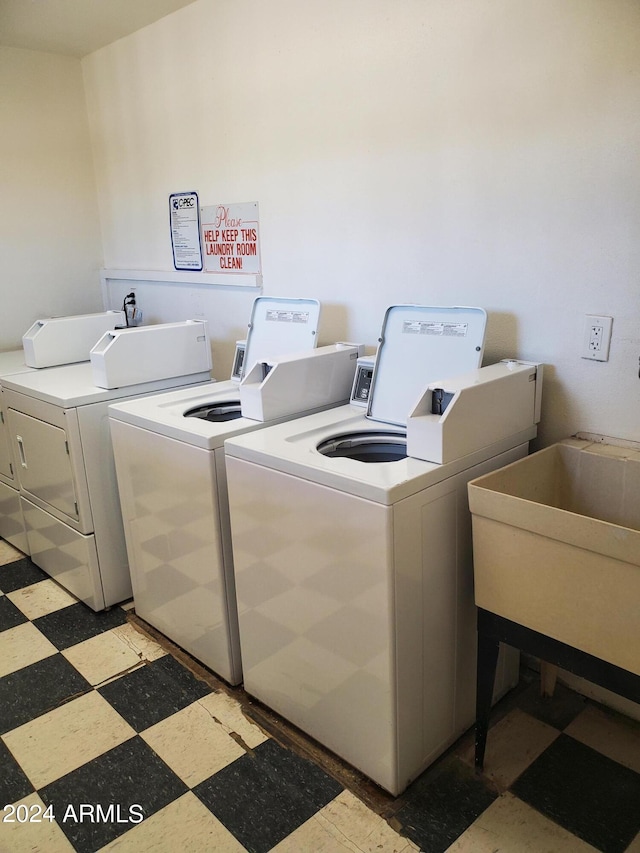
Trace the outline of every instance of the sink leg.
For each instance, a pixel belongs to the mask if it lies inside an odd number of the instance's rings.
[[[541,695],[544,697],[552,697],[554,693],[558,668],[556,665],[541,660],[540,665],[540,677],[541,681],[540,685]]]
[[[482,769],[484,762],[484,758],[491,706],[499,648],[499,640],[479,632],[478,638],[476,704],[475,753],[475,765],[477,769]]]

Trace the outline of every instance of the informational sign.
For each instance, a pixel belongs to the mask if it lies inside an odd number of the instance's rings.
[[[204,250],[204,271],[214,273],[261,274],[261,266],[259,234],[258,202],[253,203],[223,204],[202,207],[202,231]]]
[[[185,270],[202,271],[203,267],[202,262],[200,215],[198,196],[195,192],[172,193],[169,198],[171,236],[174,264],[175,270]]]
[[[467,335],[468,327],[467,323],[444,322],[428,321],[404,321],[403,326],[403,334],[416,334],[438,336],[444,336],[463,337]]]
[[[289,310],[285,311],[272,309],[266,310],[266,321],[271,322],[279,322],[305,324],[309,322],[310,315],[308,311],[293,311]]]

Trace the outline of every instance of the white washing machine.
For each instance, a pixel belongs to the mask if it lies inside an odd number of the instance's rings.
[[[42,319],[33,324],[22,337],[23,349],[0,353],[0,536],[24,553],[29,554],[29,549],[19,496],[19,486],[15,462],[12,457],[2,385],[4,378],[16,374],[29,373],[37,369],[55,369],[54,365],[89,360],[90,349],[105,331],[125,322],[123,312],[108,311],[94,314]]]
[[[3,377],[3,398],[29,553],[33,561],[79,599],[97,611],[129,598],[131,590],[108,424],[107,407],[112,401],[210,380],[211,355],[205,324],[188,320],[185,324],[163,324],[146,328],[155,338],[180,326],[185,336],[196,340],[197,357],[189,361],[184,374],[131,385],[122,382],[122,387],[104,388],[96,385],[93,364],[86,362]],[[170,354],[174,365],[183,361],[183,354]],[[140,328],[124,334],[141,334],[141,342],[148,332]]]
[[[348,400],[358,352],[357,346],[343,345],[314,349],[320,308],[318,301],[259,297],[254,304],[244,359],[247,371],[242,383],[228,381],[110,406],[109,413],[136,613],[232,685],[242,680],[227,499],[223,444],[226,438],[256,430],[273,423]]]
[[[474,721],[476,620],[473,593],[471,526],[466,493],[466,481],[524,456],[536,431],[532,406],[529,427],[444,465],[406,457],[405,424],[409,412],[430,380],[471,370],[481,362],[486,314],[480,309],[395,306],[387,311],[373,374],[367,416],[353,406],[345,406],[225,441],[225,452],[245,689],[396,796]],[[504,692],[517,682],[518,655],[504,656],[500,689]],[[357,378],[351,399],[362,399]]]

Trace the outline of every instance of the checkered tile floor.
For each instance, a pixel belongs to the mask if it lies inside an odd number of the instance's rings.
[[[0,540],[0,853],[91,851],[217,851],[243,851],[291,853],[408,853],[412,851],[470,853],[588,853],[640,853],[640,724],[602,708],[560,686],[553,700],[539,700],[535,678],[494,709],[495,722],[489,734],[485,775],[477,776],[474,771],[471,733],[395,800],[349,772],[326,772],[338,763],[332,758],[311,761],[302,751],[283,746],[247,716],[245,695],[198,676],[133,623],[125,605],[97,615],[75,600],[20,554]]]

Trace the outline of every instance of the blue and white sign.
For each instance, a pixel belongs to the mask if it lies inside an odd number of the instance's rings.
[[[197,192],[181,192],[171,194],[169,198],[171,235],[174,266],[175,270],[182,270],[203,271],[202,255],[199,202]]]

